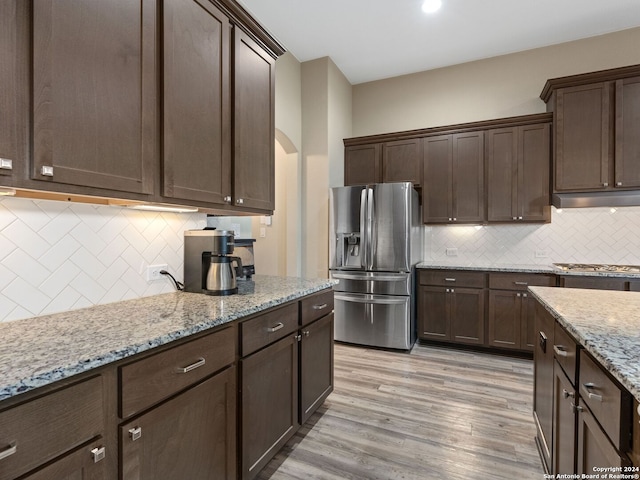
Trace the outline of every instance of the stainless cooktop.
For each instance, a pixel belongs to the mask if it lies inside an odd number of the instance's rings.
[[[585,272],[600,272],[623,273],[640,273],[640,266],[632,265],[620,265],[598,264],[589,264],[567,263],[554,263],[554,265],[564,271]]]

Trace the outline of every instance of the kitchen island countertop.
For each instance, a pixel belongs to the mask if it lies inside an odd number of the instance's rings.
[[[219,297],[195,293],[175,292],[119,302],[39,317],[0,323],[0,400],[5,399],[168,343],[230,322],[331,287],[334,282],[330,280],[256,275],[253,281],[238,283],[239,291],[237,295]]]
[[[567,288],[541,287],[529,287],[530,291],[562,326],[566,328],[581,345],[595,358],[640,402],[640,292],[592,290]]]

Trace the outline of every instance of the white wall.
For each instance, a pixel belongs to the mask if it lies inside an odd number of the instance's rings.
[[[173,291],[173,287],[169,279],[151,282],[146,282],[146,265],[168,264],[168,270],[179,280],[183,280],[183,232],[188,229],[201,228],[205,225],[205,215],[143,212],[122,208],[19,198],[0,198],[0,321],[24,318]]]
[[[539,97],[546,79],[640,63],[640,27],[605,35],[419,73],[355,85],[353,89],[353,136],[359,136],[390,132],[544,112],[546,106]]]

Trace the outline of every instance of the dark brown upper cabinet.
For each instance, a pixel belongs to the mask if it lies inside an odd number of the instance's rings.
[[[422,143],[420,138],[387,142],[382,144],[382,183],[403,182],[410,182],[416,187],[421,186],[422,177],[421,173],[422,165]]]
[[[481,223],[485,220],[484,205],[484,141],[483,132],[470,132],[424,138],[423,191],[423,223],[451,223],[455,224],[474,223]]]
[[[84,2],[64,0],[40,0],[33,3],[32,41],[33,47],[33,94],[32,98],[33,158],[30,175],[33,180],[143,194],[153,194],[157,155],[156,62],[156,2],[149,0],[134,2],[123,0],[103,2]]]
[[[381,162],[381,143],[373,143],[375,144],[345,146],[344,171],[344,180],[345,186],[356,185],[364,185],[382,182]]]
[[[274,104],[275,92],[275,59],[263,48],[239,28],[234,28],[233,56],[234,60],[233,71],[234,84],[233,95],[233,125],[234,129],[233,172],[233,202],[235,206],[254,210],[273,211],[275,202],[275,187],[274,183],[275,169],[275,108]]]
[[[486,136],[487,200],[488,222],[550,222],[550,202],[549,179],[551,155],[550,132],[550,123],[536,124],[487,130]]]
[[[229,18],[207,0],[163,0],[163,11],[163,196],[171,198],[221,204],[230,203],[232,194],[231,179],[231,116],[230,75],[231,30]]]
[[[16,113],[16,103],[18,99],[16,88],[17,57],[15,53],[17,49],[17,17],[20,6],[18,2],[4,1],[0,3],[0,16],[3,20],[0,30],[0,84],[4,93],[0,97],[0,147],[0,183],[3,177],[10,182],[18,161],[18,149]]]
[[[640,126],[640,65],[614,69],[547,80],[540,97],[547,103],[547,110],[554,113],[554,174],[553,191],[558,193],[611,191],[636,189],[640,188],[640,137],[632,132],[636,132]]]

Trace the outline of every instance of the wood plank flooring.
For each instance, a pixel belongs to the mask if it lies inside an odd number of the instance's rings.
[[[416,345],[410,354],[335,344],[335,390],[320,409],[258,476],[260,480],[320,479],[325,480],[415,480],[436,479],[459,480],[543,479],[543,472],[534,441],[535,429],[532,418],[533,364],[531,360],[429,346]]]

